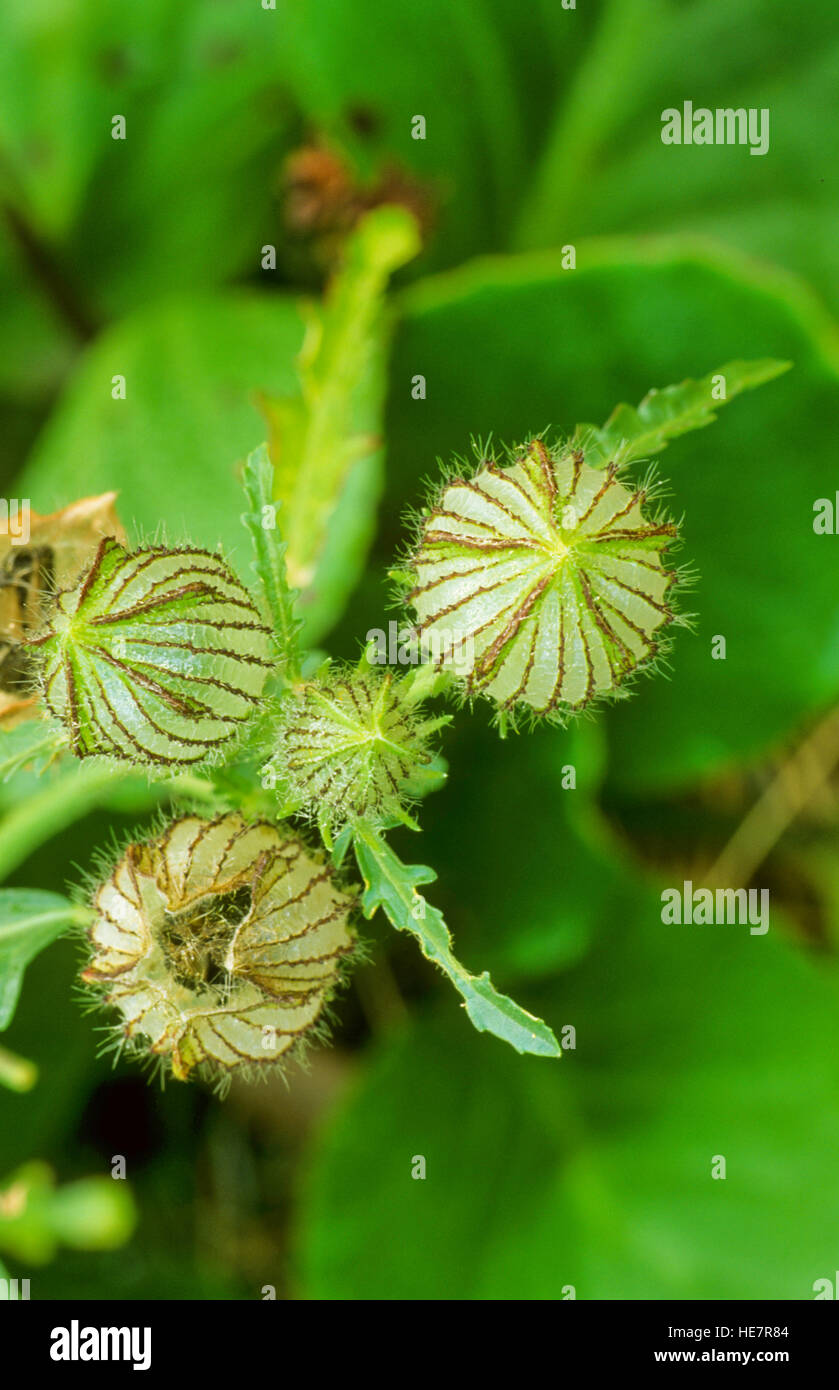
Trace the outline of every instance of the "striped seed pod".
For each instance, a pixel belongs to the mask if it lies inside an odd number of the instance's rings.
[[[24,643],[41,628],[56,593],[75,582],[78,574],[89,565],[100,539],[106,535],[121,539],[125,537],[115,509],[116,493],[111,492],[79,500],[52,514],[41,515],[29,509],[29,542],[22,544],[0,526],[0,731],[41,715],[38,698],[33,687],[32,658]]]
[[[486,694],[505,710],[521,702],[538,714],[566,715],[582,709],[599,696],[612,695],[632,672],[649,662],[660,648],[660,630],[674,618],[667,598],[677,575],[663,566],[663,552],[679,534],[674,522],[644,516],[645,489],[628,490],[613,463],[602,469],[586,465],[582,451],[560,447],[551,451],[537,438],[513,454],[506,466],[484,459],[473,476],[448,481],[426,518],[416,551],[408,562],[414,584],[406,599],[415,609],[422,646],[444,653],[438,664],[447,666],[446,651],[461,653],[457,672],[468,695]],[[465,671],[462,652],[470,654]]]
[[[203,761],[236,733],[239,725],[253,713],[271,666],[271,636],[243,586],[219,555],[191,548],[169,550],[158,546],[131,553],[110,537],[101,541],[92,564],[75,587],[59,594],[44,627],[27,645],[39,650],[41,692],[48,710],[67,727],[73,752],[81,758],[100,754],[139,764],[185,765]]]
[[[412,776],[432,759],[428,736],[445,720],[421,720],[404,698],[401,681],[388,672],[362,672],[334,673],[312,682],[284,700],[280,708],[274,754],[268,766],[276,774],[276,784],[295,809],[318,817],[320,824],[333,827],[355,817],[364,817],[380,823],[400,814]]]
[[[149,843],[131,844],[93,900],[96,918],[88,932],[93,955],[81,978],[105,990],[105,1000],[122,1014],[121,1042],[161,1060],[179,1081],[194,1072],[220,1080],[233,1071],[269,1065],[303,1038],[317,1022],[338,979],[339,963],[354,945],[348,919],[355,900],[336,886],[331,870],[296,837],[267,822],[248,823],[236,812],[207,821],[190,815],[172,823],[161,837]]]

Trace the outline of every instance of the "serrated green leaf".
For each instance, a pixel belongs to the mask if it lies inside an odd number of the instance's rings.
[[[717,409],[742,392],[767,382],[789,370],[793,363],[769,359],[752,361],[734,361],[699,380],[688,379],[680,384],[649,391],[637,408],[624,404],[617,406],[601,429],[586,425],[577,425],[575,438],[584,449],[589,464],[600,464],[610,461],[625,463],[656,454],[665,448],[670,440],[695,429],[703,428],[715,420]]]
[[[61,934],[74,919],[77,911],[68,899],[56,893],[37,890],[11,888],[0,890],[0,1030],[5,1029],[12,1019],[18,1000],[26,967],[35,956]]]
[[[547,1025],[495,990],[488,973],[473,977],[456,959],[451,950],[451,936],[441,912],[429,904],[417,888],[436,879],[436,872],[426,865],[404,865],[373,826],[362,822],[356,824],[355,848],[358,865],[366,885],[361,904],[366,916],[370,917],[381,907],[396,928],[410,932],[418,940],[424,956],[442,969],[462,996],[471,1022],[478,1031],[487,1031],[507,1042],[519,1053],[556,1057],[560,1055],[559,1043]]]
[[[288,673],[292,678],[299,670],[298,633],[301,624],[294,607],[297,591],[290,588],[285,558],[286,546],[277,527],[274,512],[274,468],[269,457],[267,445],[263,444],[249,455],[244,468],[243,485],[251,509],[242,518],[251,535],[255,553],[255,569],[266,605]],[[269,517],[276,524],[266,527],[265,520]]]
[[[372,513],[381,465],[379,434],[384,388],[384,352],[388,336],[383,297],[390,275],[419,251],[419,234],[415,220],[405,209],[387,205],[364,216],[346,245],[343,265],[321,306],[309,305],[307,333],[297,363],[301,397],[266,398],[265,407],[271,427],[275,498],[284,505],[280,523],[287,543],[286,560],[290,581],[304,594],[308,627],[318,633],[337,615],[359,568],[359,556],[372,529]],[[357,496],[350,492],[351,512],[339,512],[351,486],[362,490]]]

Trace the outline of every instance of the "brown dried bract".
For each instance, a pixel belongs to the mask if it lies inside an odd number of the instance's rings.
[[[283,172],[284,219],[288,230],[296,236],[320,242],[327,260],[331,260],[335,241],[343,238],[368,210],[386,204],[399,204],[406,207],[416,218],[424,240],[429,236],[434,220],[434,198],[428,186],[391,160],[384,164],[374,181],[366,184],[359,179],[347,157],[322,143],[310,143],[292,152],[287,158]]]

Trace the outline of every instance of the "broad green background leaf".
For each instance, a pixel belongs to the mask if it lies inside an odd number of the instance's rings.
[[[4,495],[14,495],[12,481],[51,403],[51,396],[71,365],[77,338],[25,274],[22,261],[0,231],[0,410],[4,424],[0,436],[0,478]]]
[[[673,442],[657,467],[668,484],[668,507],[684,520],[684,547],[675,558],[698,569],[699,581],[683,604],[698,615],[694,632],[677,633],[671,678],[640,681],[633,697],[608,715],[615,779],[637,788],[680,784],[734,759],[752,756],[812,714],[839,691],[839,608],[829,538],[813,535],[813,501],[834,494],[832,424],[839,402],[837,335],[798,284],[713,249],[667,240],[660,243],[611,242],[580,245],[577,270],[561,270],[558,256],[546,255],[477,263],[409,291],[393,360],[389,426],[391,454],[403,471],[392,483],[390,514],[434,471],[434,458],[464,452],[472,433],[514,442],[549,425],[559,434],[579,420],[604,419],[617,402],[642,398],[649,389],[703,374],[729,359],[770,356],[794,362],[792,371],[729,404],[713,426]],[[412,401],[409,378],[420,369],[428,372],[428,399]],[[727,660],[711,660],[711,638],[726,635]]]
[[[731,1298],[812,1298],[812,1281],[833,1271],[839,1211],[832,1156],[839,1138],[839,1017],[837,983],[785,944],[775,918],[764,938],[739,927],[671,928],[660,923],[660,899],[639,890],[633,911],[605,925],[589,960],[529,1000],[557,1030],[573,1024],[577,1041],[557,1068],[511,1056],[487,1039],[458,1039],[453,1023],[419,1023],[372,1058],[368,1075],[322,1137],[308,1186],[301,1252],[302,1294],[316,1298],[561,1298],[567,1284],[585,1299]],[[726,1158],[726,1180],[710,1177],[715,1154]],[[415,1155],[426,1158],[426,1180],[411,1179]]]
[[[94,319],[141,303],[148,294],[219,284],[232,273],[258,271],[260,246],[278,240],[274,184],[288,135],[289,106],[278,84],[281,75],[269,36],[277,20],[258,5],[151,0],[125,16],[104,0],[65,0],[58,10],[47,0],[9,0],[0,19],[0,136],[5,190],[41,241],[61,244],[60,264]],[[112,115],[126,116],[126,140],[111,139]]]
[[[573,14],[546,0],[524,10],[509,0],[427,0],[419,7],[378,0],[278,0],[278,47],[286,81],[306,117],[348,149],[362,172],[394,161],[424,179],[438,204],[438,237],[429,254],[434,263],[450,263],[507,239],[544,132],[545,111],[582,50],[593,20],[584,8]],[[426,117],[426,140],[411,139],[411,122],[415,113]],[[353,118],[359,111],[369,116],[361,135]]]
[[[507,0],[431,0],[418,8],[371,2],[281,0],[285,76],[301,108],[351,149],[364,168],[384,158],[396,159],[425,176],[440,194],[442,208],[432,263],[448,265],[480,250],[560,246],[592,235],[675,230],[712,235],[811,275],[836,305],[839,253],[832,231],[837,215],[837,188],[829,172],[839,158],[839,131],[820,114],[829,109],[839,78],[839,37],[831,0],[817,0],[797,9],[785,0],[739,0],[724,7],[715,0],[605,0],[568,10],[553,0],[522,7]],[[740,146],[668,147],[661,144],[661,111],[689,98],[695,105],[770,108],[770,152],[759,158]],[[362,108],[377,118],[373,133],[354,132],[351,112]],[[412,114],[426,115],[427,140],[410,140]]]
[[[7,240],[0,236],[0,293],[3,309],[0,324],[2,351],[0,355],[0,388],[4,412],[20,405],[21,400],[32,396],[42,408],[48,403],[48,393],[68,369],[76,343],[73,335],[41,293],[28,282],[21,257]]]
[[[0,140],[8,195],[48,243],[57,242],[71,281],[84,292],[92,314],[113,314],[139,304],[148,293],[219,284],[232,274],[257,274],[260,245],[284,241],[278,188],[283,158],[298,143],[321,131],[347,149],[363,177],[398,164],[426,181],[439,208],[428,264],[448,265],[488,249],[562,245],[595,234],[676,230],[713,234],[810,275],[837,303],[836,187],[828,172],[839,156],[839,132],[819,114],[829,109],[839,75],[839,37],[830,0],[795,8],[783,0],[653,0],[603,0],[567,11],[555,0],[522,6],[511,0],[429,0],[415,7],[378,0],[279,0],[276,12],[236,0],[149,0],[127,20],[106,0],[65,0],[58,14],[49,0],[9,0],[0,23]],[[746,147],[665,147],[660,140],[660,112],[687,99],[713,106],[770,108],[771,142],[767,156],[751,157]],[[110,140],[110,118],[116,112],[127,115],[128,140]],[[413,115],[426,117],[427,139],[411,139]]]
[[[0,890],[0,1030],[7,1027],[13,1016],[22,985],[24,972],[29,962],[67,928],[73,914],[73,907],[69,900],[55,893],[38,890],[8,888]]]
[[[346,149],[362,180],[399,165],[425,181],[439,208],[433,258],[448,264],[508,236],[543,136],[552,93],[582,50],[594,17],[555,10],[547,0],[525,12],[509,0],[430,0],[418,10],[374,0],[361,8],[351,0],[280,0],[274,12],[240,0],[149,0],[127,19],[106,0],[64,0],[59,14],[48,0],[9,0],[0,20],[0,148],[5,192],[41,240],[60,249],[60,264],[94,319],[134,308],[150,293],[203,289],[236,274],[259,274],[259,248],[285,240],[280,193],[283,159],[294,146],[324,133]],[[429,131],[425,142],[410,138],[412,115],[424,114]],[[111,140],[111,116],[126,116],[127,139]]]
[[[119,489],[118,510],[132,536],[154,537],[162,527],[171,542],[184,538],[212,548],[221,541],[234,562],[249,549],[249,538],[241,520],[244,496],[235,470],[265,437],[268,427],[256,404],[257,391],[295,391],[294,358],[302,342],[303,325],[295,305],[283,299],[240,292],[226,297],[168,301],[135,314],[104,334],[88,351],[34,450],[20,484],[38,511],[47,511],[83,493],[95,493],[104,477]],[[111,399],[112,376],[126,377],[126,400]]]
[[[609,0],[596,6],[595,26],[570,82],[556,85],[553,120],[546,132],[541,165],[520,208],[517,245],[531,247],[573,243],[586,236],[619,232],[680,231],[717,237],[742,250],[766,256],[811,277],[835,308],[839,302],[839,245],[834,234],[839,193],[831,171],[839,158],[839,128],[823,118],[839,82],[839,30],[831,0],[816,0],[800,8],[782,0],[738,0],[726,5],[704,0]],[[765,156],[751,156],[746,146],[665,146],[660,139],[662,109],[681,106],[688,99],[696,106],[770,109],[770,148]]]
[[[24,721],[9,729],[0,729],[0,785],[5,785],[17,772],[28,768],[37,776],[61,748],[64,741],[62,731],[55,723],[37,717]]]

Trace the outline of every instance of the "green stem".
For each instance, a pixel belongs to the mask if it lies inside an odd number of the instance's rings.
[[[245,491],[252,510],[243,517],[250,532],[255,554],[257,575],[283,661],[283,677],[286,683],[294,684],[300,677],[299,627],[300,623],[295,611],[296,591],[289,586],[286,562],[286,546],[276,530],[266,530],[262,522],[267,508],[273,505],[274,487],[274,470],[266,445],[262,445],[247,458],[244,476]]]
[[[336,580],[318,573],[324,563],[328,569],[342,557],[352,570],[360,559],[357,550],[367,526],[346,538],[334,530],[335,519],[350,479],[362,483],[370,501],[382,458],[378,429],[384,377],[384,356],[393,323],[384,292],[391,274],[420,251],[417,221],[403,206],[387,205],[366,212],[344,244],[341,267],[320,304],[306,306],[307,329],[296,365],[299,391],[269,402],[275,465],[274,496],[282,505],[282,530],[288,546],[286,558],[290,586],[307,594],[306,625],[321,623],[336,602]]]
[[[10,810],[0,822],[0,883],[4,880],[41,845],[101,805],[103,793],[134,774],[132,769],[115,768],[105,764],[91,763],[70,768]],[[211,781],[193,774],[182,774],[157,783],[150,790],[151,806],[156,798],[185,797],[202,802],[215,809],[219,801],[217,789]]]
[[[0,881],[4,880],[42,844],[96,808],[100,803],[102,792],[126,774],[94,762],[69,771],[14,807],[3,819],[0,843]]]
[[[318,317],[312,320],[298,366],[305,409],[292,491],[286,516],[289,570],[293,583],[303,590],[311,585],[325,540],[327,524],[336,507],[351,465],[376,445],[374,440],[353,437],[353,408],[381,336],[376,324],[384,315],[384,290],[391,274],[420,251],[418,224],[405,210],[389,205],[366,214],[345,246],[345,264],[330,286]]]

